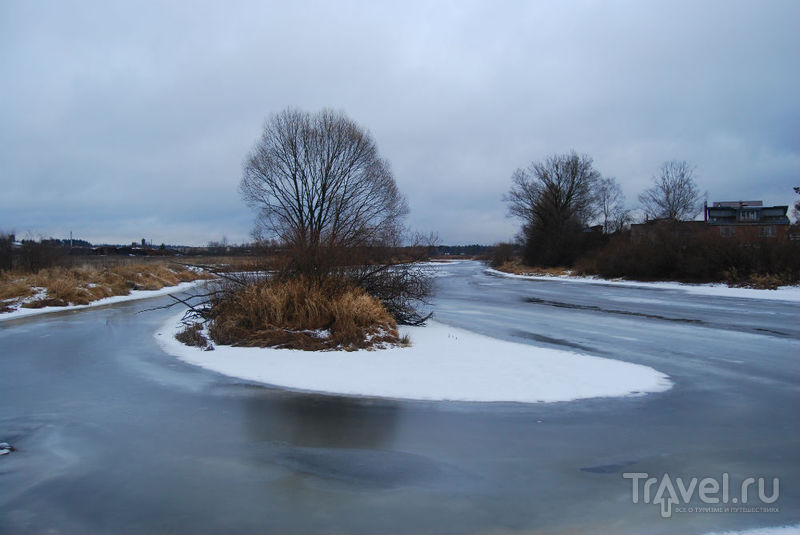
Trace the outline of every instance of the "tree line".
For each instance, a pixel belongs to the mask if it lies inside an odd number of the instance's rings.
[[[512,176],[512,186],[503,199],[508,205],[510,214],[521,219],[523,223],[520,239],[523,245],[523,259],[528,265],[555,266],[572,265],[580,257],[598,244],[598,237],[587,228],[594,222],[605,235],[621,232],[632,221],[631,212],[625,205],[625,197],[615,178],[605,177],[594,167],[592,158],[572,152],[552,155],[523,169],[518,169]],[[684,161],[669,161],[662,165],[651,186],[638,197],[648,218],[677,220],[690,219],[700,212],[702,198],[694,180],[692,167]]]
[[[522,228],[517,240],[523,264],[542,267],[576,267],[581,271],[605,276],[691,280],[726,280],[738,282],[767,274],[782,282],[796,282],[800,273],[800,243],[763,240],[747,244],[706,233],[686,233],[680,222],[694,219],[703,209],[704,197],[695,181],[694,167],[685,161],[666,161],[652,178],[652,184],[637,196],[646,219],[663,221],[648,240],[637,242],[631,240],[627,230],[632,218],[619,185],[613,177],[603,177],[589,156],[572,152],[547,157],[513,173],[511,189],[504,197],[511,215],[522,220]],[[514,248],[508,243],[495,248],[492,264],[500,264],[511,258]],[[795,215],[800,208],[799,201],[795,207]]]

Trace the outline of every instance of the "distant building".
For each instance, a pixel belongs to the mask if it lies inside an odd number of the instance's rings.
[[[631,225],[631,238],[635,241],[646,239],[651,241],[658,240],[658,233],[666,231],[670,233],[679,235],[685,238],[698,233],[710,231],[727,238],[733,238],[740,241],[751,241],[763,239],[789,240],[790,222],[787,214],[789,206],[776,206],[764,207],[762,201],[728,201],[726,202],[715,202],[710,206],[704,206],[704,221],[677,221],[661,219],[649,220],[643,223]]]
[[[714,202],[712,206],[705,206],[705,220],[710,227],[716,228],[721,236],[747,240],[766,238],[787,239],[790,223],[787,213],[789,206],[776,206],[764,207],[762,201],[732,201],[730,202]]]

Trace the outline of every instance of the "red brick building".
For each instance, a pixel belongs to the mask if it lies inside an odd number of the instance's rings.
[[[704,206],[704,221],[678,221],[659,219],[631,225],[631,238],[637,242],[643,239],[658,241],[658,232],[667,232],[673,235],[687,237],[703,232],[712,232],[724,237],[744,241],[753,241],[763,239],[786,240],[790,238],[790,222],[787,214],[789,206],[778,206],[764,207],[762,201],[734,201],[730,202],[714,202],[712,206]]]
[[[788,239],[790,222],[787,214],[789,206],[776,206],[764,207],[762,201],[734,201],[730,202],[714,202],[712,206],[706,206],[704,210],[706,222],[723,236],[748,241],[759,239],[769,239],[784,240]]]

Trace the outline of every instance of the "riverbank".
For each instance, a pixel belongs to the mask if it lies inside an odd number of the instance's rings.
[[[401,327],[400,334],[410,336],[411,346],[376,350],[344,351],[318,351],[222,346],[217,345],[213,351],[185,345],[174,338],[181,328],[180,315],[172,316],[154,335],[165,352],[188,363],[236,378],[291,390],[349,396],[434,401],[497,402],[542,403],[601,397],[629,396],[668,390],[672,384],[667,376],[647,366],[560,350],[503,341],[431,321],[424,327]]]
[[[207,282],[204,278],[193,281],[183,282],[173,286],[164,287],[157,290],[132,290],[126,295],[113,296],[96,300],[87,304],[59,306],[46,306],[39,308],[24,308],[18,307],[6,312],[0,313],[0,322],[45,314],[59,312],[106,306],[129,301],[147,299],[162,296],[169,294],[183,292],[199,286]]]
[[[33,273],[17,272],[0,272],[0,320],[34,315],[63,310],[105,305],[127,300],[148,298],[186,289],[195,285],[196,281],[205,281],[215,277],[201,270],[189,268],[177,264],[151,263],[99,267],[88,265],[77,267],[55,267],[43,269]]]
[[[618,279],[605,279],[598,277],[577,276],[565,272],[550,274],[525,274],[511,273],[488,267],[485,271],[489,275],[511,278],[545,281],[565,280],[581,283],[672,290],[678,290],[698,295],[741,298],[752,298],[796,302],[800,302],[800,286],[781,286],[774,290],[734,287],[730,287],[725,284],[715,283],[695,284],[663,281],[653,282]]]

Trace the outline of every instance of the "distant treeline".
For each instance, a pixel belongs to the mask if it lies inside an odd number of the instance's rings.
[[[681,222],[665,222],[655,226],[650,235],[637,239],[631,239],[630,230],[605,238],[603,244],[584,253],[574,264],[576,271],[586,274],[595,274],[606,278],[623,277],[642,280],[676,280],[688,282],[726,282],[733,285],[738,285],[771,288],[784,284],[797,284],[800,280],[800,241],[767,239],[742,241],[721,236],[718,231],[681,232]]]
[[[769,208],[776,213],[761,221],[756,210],[744,219],[743,202],[739,204],[740,214],[731,221],[718,221],[709,215],[709,208],[694,178],[694,167],[685,161],[665,161],[652,178],[652,185],[637,196],[644,218],[634,225],[630,210],[625,207],[622,190],[613,177],[604,177],[595,167],[591,157],[572,152],[551,155],[513,173],[510,190],[504,198],[510,213],[523,222],[517,245],[499,244],[489,258],[498,268],[511,261],[518,267],[517,255],[526,266],[542,268],[572,268],[579,272],[601,276],[701,282],[724,281],[735,284],[769,287],[800,282],[800,243],[798,227],[792,227],[786,213],[788,205]],[[800,200],[795,202],[794,214],[800,213]],[[704,221],[694,221],[701,212],[704,216]]]
[[[16,269],[24,271],[33,271],[57,265],[70,249],[61,245],[60,240],[51,239],[38,241],[26,240],[19,242],[15,241],[14,235],[0,234],[0,270],[7,270]]]
[[[61,265],[73,265],[78,257],[92,256],[127,257],[162,257],[166,256],[183,257],[211,256],[280,257],[286,248],[275,241],[251,244],[233,245],[227,243],[211,242],[206,246],[200,247],[161,244],[156,246],[145,243],[140,244],[135,242],[130,245],[94,245],[87,240],[77,239],[58,239],[52,238],[37,240],[30,239],[16,240],[13,234],[0,234],[0,271],[12,269],[29,272]],[[412,259],[442,255],[465,256],[484,256],[491,250],[491,246],[473,244],[469,245],[437,246],[437,245],[425,246],[422,252],[419,245],[394,248],[390,255],[400,259]],[[361,251],[359,258],[369,258],[378,254],[386,256],[387,251]]]
[[[471,245],[441,245],[436,247],[435,254],[442,255],[452,255],[475,256],[482,256],[487,254],[492,250],[492,246],[486,245],[473,244]]]
[[[75,257],[97,256],[124,257],[204,256],[252,256],[258,254],[268,254],[273,250],[270,246],[210,244],[205,247],[169,246],[163,244],[156,246],[142,242],[141,245],[135,242],[130,245],[94,245],[87,240],[46,238],[38,240],[28,239],[17,240],[13,234],[0,233],[0,271],[13,269],[28,272],[32,272],[51,267],[75,264]]]
[[[598,275],[605,278],[626,278],[638,280],[671,280],[687,282],[723,282],[734,285],[768,288],[800,282],[800,240],[786,240],[764,239],[744,241],[723,237],[717,232],[701,231],[687,232],[685,222],[664,222],[654,225],[647,235],[633,238],[629,229],[612,234],[593,234],[583,241],[574,243],[574,260],[560,265],[582,275]],[[519,262],[518,257],[524,259],[524,244],[500,243],[486,257],[494,267],[503,268],[504,264]]]

